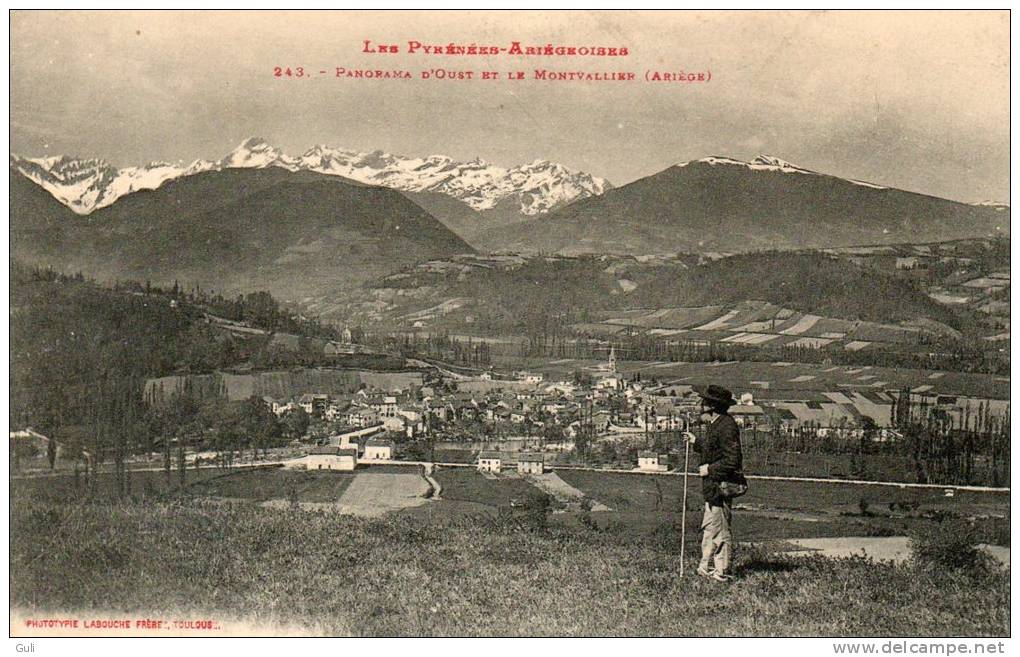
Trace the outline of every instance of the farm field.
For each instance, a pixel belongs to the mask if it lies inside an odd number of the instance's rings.
[[[1009,546],[1009,493],[958,491],[948,498],[943,490],[871,485],[800,482],[752,479],[749,493],[736,502],[736,529],[740,541],[837,536],[906,534],[914,528],[947,518],[972,519],[986,543]],[[365,516],[379,516],[389,513],[456,517],[494,514],[515,504],[523,504],[543,491],[531,479],[516,474],[484,475],[471,468],[437,467],[433,475],[443,487],[440,500],[426,499],[427,484],[414,467],[374,466],[355,473],[267,469],[226,472],[215,470],[190,471],[185,497],[238,500],[292,502]],[[627,474],[568,469],[558,467],[551,474],[595,503],[593,516],[603,528],[625,540],[672,534],[681,517],[682,476]],[[59,503],[76,498],[71,477],[11,479],[12,500]],[[131,499],[175,497],[181,494],[175,472],[168,487],[162,472],[134,473]],[[688,482],[688,531],[697,533],[702,503],[699,478],[691,475]],[[568,503],[555,502],[550,522],[567,527],[576,526],[580,497]],[[107,502],[115,499],[112,474],[101,474],[96,481],[96,501]]]
[[[744,451],[744,468],[747,473],[758,475],[815,478],[856,479],[913,483],[918,483],[914,464],[910,458],[893,454],[865,454],[857,457],[865,470],[854,475],[854,457],[848,454],[807,453],[787,452],[775,453],[761,447],[768,444],[768,437],[761,433],[756,441],[753,432],[745,431],[741,438]]]
[[[972,519],[984,543],[1009,546],[1010,493],[984,493],[956,491],[952,498],[937,489],[918,489],[884,486],[777,481],[751,479],[749,493],[735,502],[734,528],[738,541],[768,541],[785,538],[902,535],[945,518]],[[662,531],[680,521],[683,477],[606,473],[560,469],[556,471],[564,481],[611,508],[612,512],[592,513],[599,523],[625,534],[625,530],[647,535]],[[698,478],[693,476],[688,479],[688,535],[697,535],[703,502]]]
[[[289,470],[278,468],[242,471],[224,476],[211,478],[191,484],[185,489],[188,494],[206,497],[241,499],[259,502],[294,499],[301,502],[318,503],[337,502],[354,481],[356,474],[349,472]]]
[[[1002,376],[931,370],[861,366],[837,366],[821,364],[752,362],[738,361],[702,363],[652,362],[646,361],[619,361],[618,367],[623,376],[632,377],[638,372],[644,381],[675,382],[682,385],[716,383],[735,391],[752,391],[757,399],[784,399],[796,394],[797,398],[812,399],[812,392],[818,401],[830,401],[820,393],[842,390],[871,391],[913,389],[930,385],[924,392],[1004,400],[1010,399],[1010,379]],[[569,359],[507,359],[498,365],[507,369],[525,369],[545,374],[547,379],[570,378],[575,371],[604,365],[604,361]],[[763,382],[769,384],[767,388],[751,382]]]
[[[436,503],[441,504],[445,501],[469,502],[486,506],[491,508],[506,507],[510,505],[512,500],[523,501],[531,495],[537,494],[541,491],[525,479],[512,475],[496,475],[488,478],[472,468],[451,468],[437,467],[433,475],[442,486],[442,500]]]
[[[73,475],[65,473],[52,476],[10,478],[10,491],[12,499],[16,497],[30,498],[39,501],[63,502],[85,495],[89,482],[83,474],[79,477],[77,486]],[[152,496],[166,496],[179,494],[181,490],[178,470],[174,469],[168,479],[163,471],[129,471],[129,495],[142,498]],[[204,490],[216,490],[213,481],[234,473],[242,473],[248,469],[188,468],[186,472],[186,489],[205,485]],[[115,479],[110,472],[103,471],[94,477],[93,499],[104,501],[116,499]]]

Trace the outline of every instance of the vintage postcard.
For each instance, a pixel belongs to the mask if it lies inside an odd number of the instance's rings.
[[[10,633],[26,653],[47,637],[357,636],[362,637],[822,637],[833,652],[1002,652],[1010,630],[1010,13],[1002,11],[15,11],[10,12],[9,301]]]

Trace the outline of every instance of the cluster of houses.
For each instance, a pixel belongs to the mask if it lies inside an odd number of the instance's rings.
[[[502,379],[490,371],[470,379],[458,379],[453,391],[430,386],[400,391],[361,390],[352,394],[333,395],[308,393],[290,400],[263,398],[277,416],[301,409],[307,414],[353,430],[378,427],[395,436],[412,439],[427,435],[443,440],[544,436],[548,439],[553,434],[569,441],[582,431],[593,437],[609,434],[681,431],[698,413],[701,401],[690,385],[649,385],[637,380],[626,380],[616,369],[615,355],[611,353],[608,363],[582,377],[584,381],[547,381],[541,373],[517,372]],[[777,399],[769,390],[761,390],[769,400],[763,403],[746,391],[730,412],[739,426],[747,428],[788,432],[808,427],[818,430],[859,431],[868,424],[884,430],[892,425],[893,396],[880,391],[845,391],[837,393],[801,393],[797,399]]]
[[[608,364],[572,380],[550,381],[540,374],[522,371],[500,377],[491,372],[470,378],[461,378],[448,387],[426,385],[398,391],[361,390],[348,395],[306,394],[291,400],[265,399],[272,411],[280,415],[297,410],[342,425],[325,446],[315,447],[307,457],[307,468],[350,470],[361,464],[395,459],[395,444],[428,437],[446,445],[463,445],[478,455],[474,463],[481,472],[498,473],[508,466],[528,475],[545,471],[544,451],[570,452],[581,434],[590,441],[625,442],[629,433],[636,443],[652,444],[651,433],[684,431],[700,410],[700,397],[686,384],[647,385],[639,380],[627,380],[617,371],[612,353]],[[894,393],[879,390],[797,391],[794,399],[779,398],[777,392],[766,388],[744,391],[729,413],[744,430],[787,433],[809,430],[821,436],[860,438],[868,432],[874,441],[894,440],[893,413],[896,403]],[[637,455],[637,469],[652,472],[668,470],[667,455],[644,450]],[[500,442],[521,443],[502,452],[491,451]]]
[[[356,393],[336,395],[306,393],[296,398],[285,400],[263,397],[265,403],[278,417],[300,409],[310,416],[354,428],[363,428],[381,425],[386,431],[403,434],[412,437],[423,430],[424,406],[416,394],[405,392],[391,394],[363,389]]]

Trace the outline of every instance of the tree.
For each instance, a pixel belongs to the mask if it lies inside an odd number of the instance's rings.
[[[265,457],[269,447],[274,444],[281,436],[281,428],[274,414],[258,396],[253,395],[238,407],[237,423],[248,444],[252,450],[253,459],[257,456],[257,450],[261,448]]]
[[[600,444],[600,457],[602,462],[606,463],[610,463],[615,461],[617,457],[617,453],[614,445],[611,441],[607,440]]]
[[[55,439],[51,436],[47,441],[47,459],[51,470],[55,469],[55,462],[57,454],[57,445]]]
[[[308,429],[310,422],[310,417],[304,409],[300,407],[290,411],[283,416],[280,421],[281,422],[283,435],[290,440],[303,438]]]
[[[579,369],[575,369],[572,375],[574,383],[580,386],[589,387],[593,384],[593,378],[590,372]]]

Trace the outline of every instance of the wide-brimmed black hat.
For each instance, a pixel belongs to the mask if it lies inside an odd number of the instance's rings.
[[[712,384],[707,386],[703,386],[697,385],[693,386],[694,391],[705,400],[715,404],[723,405],[727,407],[733,406],[737,403],[730,391],[718,385]]]

